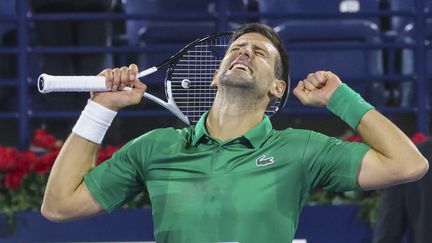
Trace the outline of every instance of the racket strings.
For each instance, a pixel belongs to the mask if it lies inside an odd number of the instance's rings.
[[[219,65],[230,42],[230,36],[219,36],[199,43],[190,49],[178,60],[176,65],[171,74],[172,92],[173,97],[178,107],[189,119],[192,123],[196,123],[203,114],[210,109],[217,91],[216,87],[211,86],[215,70],[219,68]]]
[[[220,63],[230,43],[230,35],[220,35],[205,40],[193,46],[177,60],[175,67],[171,69],[171,73],[170,77],[172,93],[173,98],[177,106],[183,114],[187,116],[191,123],[196,123],[203,114],[210,109],[217,91],[217,88],[211,85],[215,71],[219,68]],[[266,114],[271,117],[278,111],[280,104],[280,100],[274,100],[266,110]]]

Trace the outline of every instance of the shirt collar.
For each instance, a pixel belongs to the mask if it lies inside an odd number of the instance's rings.
[[[254,148],[259,148],[264,142],[267,138],[268,134],[273,130],[272,125],[270,120],[268,116],[264,114],[264,117],[260,123],[252,129],[250,130],[245,134],[242,136],[245,138],[249,141]]]
[[[272,125],[270,120],[268,116],[264,114],[264,117],[260,123],[256,126],[243,135],[242,137],[248,140],[251,145],[255,148],[259,148],[267,138],[267,135],[273,130]],[[208,111],[204,113],[196,124],[194,130],[194,134],[192,140],[192,145],[195,146],[200,140],[204,136],[210,137],[205,126],[205,123],[208,115]]]
[[[194,134],[192,140],[192,144],[194,147],[203,136],[207,136],[210,137],[206,129],[205,124],[208,115],[208,111],[202,115],[196,124],[194,128]]]

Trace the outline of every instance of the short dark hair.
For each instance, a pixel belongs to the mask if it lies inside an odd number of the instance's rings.
[[[286,82],[287,86],[286,95],[289,91],[290,82],[289,75],[288,56],[287,52],[282,43],[281,39],[277,33],[270,27],[264,24],[256,23],[249,23],[243,25],[236,29],[231,38],[231,43],[233,42],[241,36],[248,33],[258,33],[264,36],[269,39],[279,52],[279,56],[276,61],[275,68],[275,77]]]

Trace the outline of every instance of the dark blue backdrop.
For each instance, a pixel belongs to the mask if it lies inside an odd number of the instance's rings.
[[[154,241],[153,228],[150,207],[145,209],[116,211],[112,213],[75,221],[63,223],[57,223],[51,222],[43,218],[39,212],[21,212],[16,215],[16,223],[14,233],[6,235],[5,228],[7,219],[4,215],[0,215],[0,243],[7,242],[96,242]],[[306,239],[308,243],[362,243],[371,242],[372,231],[370,227],[359,220],[358,213],[358,206],[348,205],[341,206],[306,206],[301,216],[296,238],[299,239]],[[284,229],[279,228],[275,225],[275,231]]]

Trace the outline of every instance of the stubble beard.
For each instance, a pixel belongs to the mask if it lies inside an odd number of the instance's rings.
[[[255,85],[255,80],[251,77],[246,77],[246,75],[235,75],[233,74],[229,75],[225,73],[220,76],[220,84],[223,86],[233,88],[242,88],[246,90],[251,89],[253,89]]]
[[[253,77],[249,77],[245,75],[231,75],[233,74],[228,75],[225,73],[220,76],[220,85],[219,90],[220,88],[223,94],[222,96],[225,101],[231,104],[235,103],[243,107],[251,106],[255,106],[259,96],[256,85],[257,85],[257,81]]]

